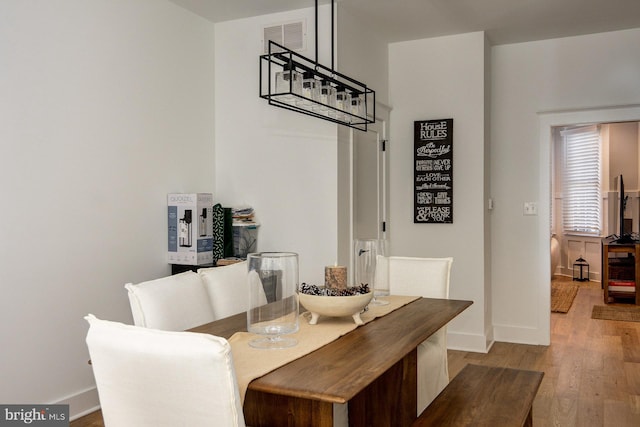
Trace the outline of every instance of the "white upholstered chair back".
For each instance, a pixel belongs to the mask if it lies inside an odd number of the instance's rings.
[[[230,346],[225,339],[210,335],[185,332],[175,332],[144,328],[101,320],[89,314],[85,319],[89,322],[90,328],[86,338],[98,391],[105,427],[128,427],[223,426],[236,427],[245,425]]]
[[[445,299],[449,297],[450,274],[453,258],[425,258],[392,256],[388,257],[379,256],[377,262],[377,270],[376,279],[388,281],[391,293],[398,295],[412,295],[433,298],[440,298]]]
[[[249,290],[247,265],[247,261],[243,261],[237,263],[225,266],[199,269],[198,273],[203,283],[208,295],[215,319],[219,319],[243,312],[248,311],[249,299]],[[260,296],[264,304],[268,303],[264,291]]]
[[[450,275],[453,258],[431,258],[393,257],[378,257],[377,266],[376,280],[387,280],[391,294],[400,295],[423,296],[421,297],[447,299],[449,295]],[[418,401],[417,414],[421,413],[444,388],[449,381],[447,353],[446,330],[446,325],[418,346]]]
[[[182,273],[136,284],[129,283],[125,285],[128,295],[135,326],[174,331],[181,331],[210,322],[215,320],[214,315],[207,292],[198,274],[191,271]]]

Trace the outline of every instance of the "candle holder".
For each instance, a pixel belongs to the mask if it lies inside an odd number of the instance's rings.
[[[344,266],[339,266],[329,266],[325,267],[325,288],[343,289],[347,289],[347,268]]]

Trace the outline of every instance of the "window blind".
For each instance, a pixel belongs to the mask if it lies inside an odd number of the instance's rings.
[[[579,234],[593,236],[600,236],[602,228],[601,223],[601,187],[600,134],[598,126],[583,126],[564,130],[561,133],[565,143],[565,161],[563,191],[563,229],[565,233]]]

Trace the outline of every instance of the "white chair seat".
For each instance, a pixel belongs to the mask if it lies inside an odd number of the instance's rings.
[[[230,346],[225,339],[205,334],[156,330],[101,320],[89,314],[85,319],[91,324],[86,339],[91,359],[104,421],[106,427],[133,427],[218,426],[241,427],[245,425]]]
[[[453,259],[447,258],[383,257],[379,256],[377,262],[376,280],[387,281],[391,294],[402,295],[411,295],[432,298],[448,298],[449,294],[450,272]],[[447,352],[446,325],[419,345],[417,353],[418,399],[417,415],[419,415],[449,383]]]
[[[443,327],[433,335],[418,346],[417,359],[418,393],[418,407],[417,412],[421,413],[449,383],[449,378],[447,352],[446,327]]]

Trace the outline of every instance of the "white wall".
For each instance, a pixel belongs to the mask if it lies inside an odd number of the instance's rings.
[[[97,404],[92,373],[84,340],[88,327],[82,317],[91,312],[102,318],[132,322],[123,283],[160,277],[169,273],[166,257],[166,196],[168,192],[213,191],[213,25],[168,2],[153,0],[60,0],[53,2],[5,0],[0,3],[0,178],[2,185],[0,232],[0,343],[0,403],[34,403],[71,402],[71,415],[81,413]]]
[[[637,79],[640,74],[640,29],[501,46],[492,48],[492,102],[491,183],[495,206],[492,216],[493,286],[493,317],[496,340],[544,344],[549,335],[548,305],[549,297],[549,189],[550,126],[574,123],[576,117],[593,121],[609,121],[617,110],[608,107],[640,104],[640,86]],[[538,201],[538,216],[523,216],[524,201]]]
[[[376,92],[376,101],[383,104],[388,104],[389,67],[388,54],[388,44],[382,41],[375,28],[370,25],[358,15],[349,10],[348,3],[339,3],[338,7],[337,34],[337,45],[338,61],[340,65],[340,72],[364,83]]]
[[[337,259],[337,133],[335,124],[272,106],[259,97],[258,59],[262,52],[262,27],[306,18],[308,38],[307,50],[299,53],[314,60],[314,8],[307,8],[296,11],[225,22],[215,25],[215,94],[216,110],[215,133],[216,143],[215,152],[216,195],[225,207],[246,204],[254,206],[260,226],[258,236],[258,250],[282,250],[299,252],[300,280],[320,284],[324,282],[324,266],[333,264]],[[330,6],[322,6],[320,10],[320,21],[328,25],[321,26],[319,61],[330,66]]]
[[[485,255],[484,219],[485,215],[485,41],[484,32],[466,34],[390,44],[389,49],[389,99],[393,109],[391,115],[392,126],[389,146],[390,166],[390,251],[392,255],[428,257],[453,256],[450,298],[474,300],[474,304],[449,325],[449,347],[486,351],[490,338],[486,332],[490,327],[490,321],[485,314]],[[454,213],[453,224],[413,224],[413,122],[417,120],[454,118],[453,147],[453,185]]]
[[[623,175],[625,191],[638,190],[638,175],[639,171],[638,162],[638,154],[640,151],[638,145],[638,124],[634,122],[626,122],[622,123],[614,123],[609,125],[609,181],[611,190],[615,192],[615,178],[621,174]]]

